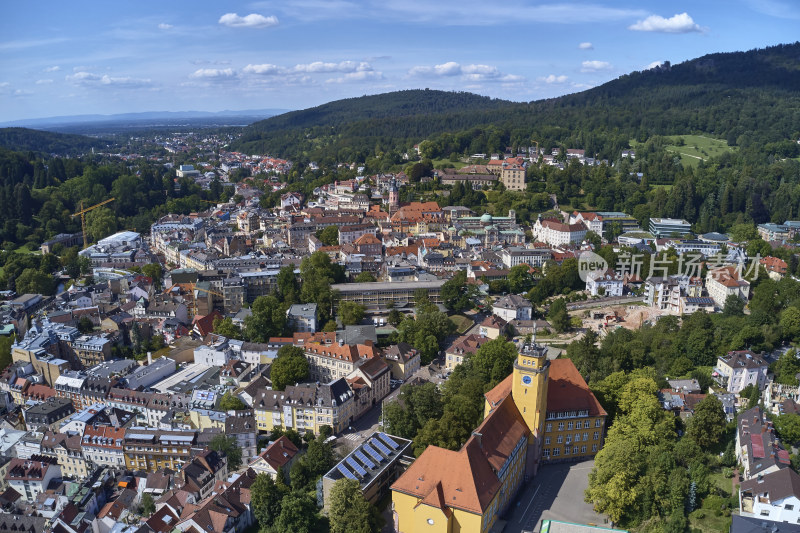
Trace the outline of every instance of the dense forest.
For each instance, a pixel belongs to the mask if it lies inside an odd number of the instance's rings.
[[[567,96],[528,103],[514,103],[443,91],[405,91],[333,102],[312,109],[280,115],[251,125],[234,147],[243,151],[284,156],[297,161],[364,161],[379,154],[403,153],[424,139],[432,140],[431,157],[447,157],[453,152],[460,154],[501,152],[508,146],[528,146],[534,141],[546,148],[564,145],[583,149],[604,158],[613,158],[633,139],[644,140],[652,136],[702,132],[728,141],[729,145],[779,143],[800,135],[800,68],[798,61],[800,42],[746,52],[713,54],[678,64],[625,75],[596,88]]]
[[[107,148],[109,142],[81,135],[65,134],[16,127],[14,128],[0,128],[0,146],[9,150],[40,152],[46,154],[55,154],[68,156],[85,153],[94,149]]]

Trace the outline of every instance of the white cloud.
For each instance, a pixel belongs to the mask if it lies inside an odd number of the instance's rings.
[[[539,78],[542,81],[549,84],[562,83],[566,82],[569,78],[565,75],[557,75],[551,74],[545,77]]]
[[[253,13],[245,16],[241,16],[236,13],[226,13],[220,17],[218,23],[228,27],[239,28],[266,28],[275,26],[279,24],[277,17],[273,16],[266,16],[259,14]]]
[[[642,70],[649,70],[657,67],[663,64],[663,61],[655,61],[645,66]]]
[[[43,72],[56,72],[60,70],[60,66],[56,66],[58,65],[54,66],[48,67],[44,69],[43,68]]]
[[[344,76],[326,80],[326,83],[340,83],[355,82],[375,80],[379,80],[383,79],[382,73],[377,71],[357,71],[344,74]]]
[[[236,77],[236,72],[230,68],[225,69],[199,69],[190,75],[191,78],[214,79],[230,79]]]
[[[113,77],[106,75],[100,75],[87,71],[81,71],[65,77],[66,81],[70,82],[77,85],[92,86],[103,86],[126,87],[130,88],[137,87],[144,87],[152,85],[152,80],[128,77]],[[46,80],[41,80],[36,84],[43,83],[50,83]]]
[[[596,60],[592,60],[590,61],[583,61],[581,67],[581,72],[592,72],[611,69],[613,67],[609,62]]]
[[[29,91],[20,89],[18,89],[13,92],[13,96],[18,97],[27,96],[32,94],[34,94]]]
[[[685,12],[680,14],[676,14],[670,18],[666,18],[656,15],[652,15],[631,25],[628,29],[635,31],[673,33],[704,32],[703,28],[694,22],[691,16]]]
[[[584,50],[593,50],[594,48],[593,44],[590,42],[581,42],[578,46],[579,49]]]
[[[317,61],[307,64],[298,64],[292,70],[296,72],[313,73],[321,73],[340,72],[347,73],[372,71],[373,67],[367,62],[344,61],[335,63]]]
[[[0,88],[5,88],[10,86],[11,85],[10,82],[0,82]]]
[[[35,84],[40,85],[48,84],[52,84],[54,80],[50,79],[40,79],[36,81]]]
[[[159,24],[158,25],[158,29],[165,30],[169,30],[173,28],[174,26],[170,24],[165,23],[161,23]]]
[[[285,73],[285,69],[277,65],[271,64],[249,64],[243,68],[243,72],[248,74],[269,75],[276,75]]]
[[[87,71],[78,71],[72,75],[68,75],[65,77],[66,81],[76,83],[82,83],[98,81],[101,79],[101,76]]]
[[[474,82],[487,81],[516,82],[523,81],[525,77],[502,73],[497,67],[483,64],[477,64],[461,65],[453,61],[431,66],[417,66],[413,67],[408,71],[409,75],[414,76],[452,77],[459,76],[465,81]]]

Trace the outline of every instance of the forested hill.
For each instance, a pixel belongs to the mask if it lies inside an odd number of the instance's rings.
[[[25,128],[0,128],[0,147],[10,150],[19,151],[32,151],[46,154],[69,155],[75,155],[88,152],[93,148],[100,148],[107,147],[108,142],[80,135],[64,134]]]
[[[375,155],[375,151],[406,150],[413,144],[449,132],[459,139],[435,155],[472,152],[493,152],[535,139],[543,145],[568,144],[609,158],[627,139],[696,132],[722,137],[735,144],[741,135],[758,132],[760,142],[778,142],[797,133],[800,122],[800,42],[744,52],[712,54],[678,64],[629,74],[584,92],[528,103],[515,103],[463,93],[435,91],[404,91],[338,101],[314,108],[281,115],[250,125],[234,148],[251,152],[271,153],[300,160],[311,159],[334,161],[362,160]]]

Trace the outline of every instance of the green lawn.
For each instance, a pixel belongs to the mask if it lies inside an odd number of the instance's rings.
[[[473,320],[463,315],[450,315],[450,320],[456,325],[457,331],[460,335],[464,334],[473,326],[474,322]]]
[[[684,165],[696,166],[700,160],[704,160],[721,155],[727,152],[732,152],[736,150],[736,147],[729,147],[727,141],[700,135],[682,135],[670,137],[673,144],[666,146],[667,150],[675,152],[679,154]],[[679,139],[683,139],[683,145],[679,145]]]
[[[434,168],[441,168],[442,165],[448,164],[452,164],[454,168],[459,169],[467,165],[468,164],[460,161],[453,162],[448,158],[438,159],[432,160]]]
[[[698,509],[689,514],[689,524],[692,529],[696,528],[700,530],[704,533],[726,533],[730,530],[731,518],[723,513],[721,516],[717,516],[716,512],[708,509]]]

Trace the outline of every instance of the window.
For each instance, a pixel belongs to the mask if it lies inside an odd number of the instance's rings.
[[[557,438],[557,443],[561,444],[563,441],[563,437],[562,435],[558,435]]]
[[[551,432],[552,430],[552,423],[547,423],[546,426],[546,432]]]
[[[583,436],[583,440],[588,442],[589,438],[588,432],[584,432]]]
[[[545,438],[544,444],[549,446],[551,438],[548,436],[546,437]]]
[[[562,431],[564,428],[564,424],[563,422],[559,422],[558,429],[560,431]]]
[[[595,422],[595,427],[597,428],[601,427],[601,419],[597,419]]]
[[[570,447],[568,444],[564,449],[564,453],[565,455],[569,455],[570,453]]]
[[[571,420],[569,423],[568,421],[567,428],[568,430],[572,430],[573,428],[573,423]]]
[[[593,436],[593,440],[598,440],[599,436],[599,432],[594,432]]]
[[[578,454],[579,452],[579,448],[578,446],[574,446],[573,450],[573,454]]]
[[[592,452],[597,452],[597,444],[593,444],[592,447]]]
[[[768,509],[763,509],[760,514],[762,516],[769,516],[770,514],[770,510]]]
[[[580,437],[580,433],[576,433],[574,438],[575,442],[580,442],[581,438]]]
[[[552,456],[558,456],[560,453],[560,448],[555,448],[554,447]]]
[[[784,509],[789,510],[793,510],[793,505],[791,504],[786,504],[784,507]]]
[[[584,423],[584,428],[589,428],[590,426],[590,422],[589,420],[585,420]]]
[[[584,454],[586,453],[587,449],[586,445],[582,445],[584,446],[581,446],[581,453]]]
[[[545,448],[543,451],[543,457],[545,458],[549,458],[550,454],[550,450],[549,448]]]

